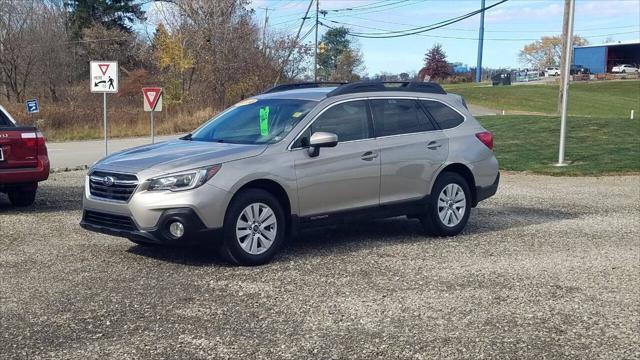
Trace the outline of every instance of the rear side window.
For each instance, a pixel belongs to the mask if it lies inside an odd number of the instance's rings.
[[[406,134],[434,130],[434,128],[430,121],[415,100],[407,99],[375,99],[371,101],[375,132],[377,137],[401,134]]]
[[[13,123],[6,115],[1,109],[0,112],[0,127],[14,127],[14,125]]]
[[[370,138],[372,137],[367,112],[367,106],[366,101],[361,100],[342,103],[333,106],[320,115],[304,133],[294,143],[293,148],[304,147],[308,146],[308,142],[311,135],[316,132],[328,132],[336,134],[339,142],[351,141]]]
[[[448,129],[453,128],[459,125],[464,121],[464,117],[456,111],[450,107],[442,103],[435,101],[425,100],[421,100],[421,102],[425,108],[431,115],[433,119],[437,122],[441,129]]]

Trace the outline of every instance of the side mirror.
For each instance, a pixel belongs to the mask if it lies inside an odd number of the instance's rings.
[[[309,142],[309,154],[311,157],[315,157],[319,155],[319,149],[322,147],[333,147],[337,146],[338,142],[338,137],[336,134],[327,132],[316,132],[311,135]]]

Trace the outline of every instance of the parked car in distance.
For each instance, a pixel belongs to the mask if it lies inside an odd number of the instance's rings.
[[[0,192],[6,193],[14,206],[28,206],[34,203],[39,182],[46,180],[49,175],[50,168],[45,139],[42,133],[34,127],[19,126],[6,110],[0,105]]]
[[[495,194],[499,183],[498,163],[493,152],[493,136],[474,119],[460,95],[448,94],[437,84],[413,82],[386,83],[376,82],[357,82],[334,87],[321,87],[313,83],[282,85],[230,107],[188,135],[177,140],[138,147],[113,154],[99,161],[90,168],[86,179],[81,226],[89,230],[127,238],[138,244],[159,244],[217,240],[220,253],[234,264],[257,265],[269,261],[282,246],[287,236],[298,233],[299,229],[358,219],[368,219],[404,216],[420,219],[428,235],[455,236],[464,229],[473,208],[481,201]]]
[[[546,76],[548,77],[553,76],[559,76],[560,74],[560,68],[558,67],[546,67],[544,71]]]
[[[612,73],[635,73],[639,72],[639,68],[635,66],[627,64],[619,64],[621,65],[614,66],[612,69]]]
[[[590,70],[588,68],[578,64],[572,64],[570,68],[570,75],[586,74],[590,74]]]

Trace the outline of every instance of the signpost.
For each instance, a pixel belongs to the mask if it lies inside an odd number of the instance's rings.
[[[103,93],[103,111],[105,152],[105,156],[108,155],[108,133],[107,110],[107,93],[118,93],[118,63],[114,61],[90,61],[90,88],[92,93]]]
[[[31,99],[26,101],[26,105],[27,113],[30,114],[38,113],[39,111],[39,104],[37,99]]]
[[[150,112],[151,132],[151,140],[153,144],[155,142],[154,119],[154,112],[158,111],[158,112],[162,111],[162,88],[158,87],[146,87],[142,89],[143,95],[144,111]]]

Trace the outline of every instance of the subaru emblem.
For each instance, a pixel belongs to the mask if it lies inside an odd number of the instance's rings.
[[[102,181],[104,186],[110,186],[114,185],[115,181],[115,178],[111,176],[107,176],[102,179]]]

